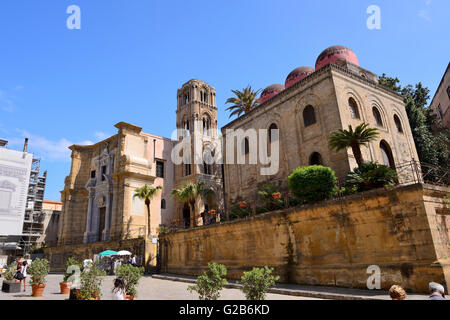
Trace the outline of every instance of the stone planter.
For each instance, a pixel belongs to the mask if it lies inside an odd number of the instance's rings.
[[[45,288],[46,285],[44,284],[33,284],[32,287],[32,296],[35,297],[41,297]]]
[[[9,293],[16,293],[20,292],[20,282],[17,282],[13,280],[4,280],[2,284],[2,292]]]
[[[70,289],[72,285],[72,283],[70,282],[61,282],[59,283],[60,287],[60,293],[63,294],[68,294],[70,293]]]

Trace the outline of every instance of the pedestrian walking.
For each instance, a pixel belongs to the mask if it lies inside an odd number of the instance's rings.
[[[25,259],[22,264],[20,272],[22,276],[22,280],[20,281],[21,283],[19,287],[20,288],[23,280],[23,284],[24,292],[26,291],[26,287],[27,271],[28,263]]]

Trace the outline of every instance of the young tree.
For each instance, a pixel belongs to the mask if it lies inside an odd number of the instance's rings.
[[[348,126],[348,130],[340,129],[332,133],[329,138],[329,144],[330,148],[339,151],[343,149],[351,148],[356,161],[359,168],[363,164],[363,159],[360,147],[362,145],[366,145],[370,142],[376,140],[379,134],[377,128],[368,128],[368,123],[362,123],[353,130],[351,125]]]
[[[195,205],[197,201],[202,198],[205,198],[214,194],[214,192],[212,189],[205,187],[204,182],[198,182],[196,183],[190,183],[184,184],[182,188],[178,189],[172,189],[171,193],[177,200],[183,203],[187,203],[189,206],[192,214],[196,217],[196,210]]]
[[[188,286],[188,292],[196,291],[199,295],[199,300],[217,300],[220,296],[220,291],[222,290],[223,286],[227,284],[227,280],[223,278],[227,275],[227,270],[225,266],[221,264],[213,263],[208,263],[208,269],[201,275],[197,279],[196,284],[192,286]]]
[[[151,224],[150,205],[151,199],[155,197],[158,191],[162,189],[162,186],[150,187],[146,184],[145,185],[141,187],[136,189],[134,193],[133,198],[137,197],[142,200],[143,199],[147,209],[147,235],[150,236],[151,234]]]
[[[258,105],[259,101],[257,97],[260,91],[260,89],[256,91],[252,91],[251,86],[248,86],[241,91],[237,90],[231,90],[235,95],[237,97],[232,97],[227,99],[226,103],[232,103],[233,105],[225,109],[231,111],[230,116],[237,115],[238,117],[242,114],[248,112]]]
[[[245,295],[247,300],[265,300],[266,294],[268,289],[272,286],[279,280],[279,276],[271,275],[274,269],[266,266],[263,268],[254,268],[250,271],[244,272],[241,278],[242,290]]]

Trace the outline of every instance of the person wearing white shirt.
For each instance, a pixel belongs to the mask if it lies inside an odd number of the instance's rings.
[[[114,280],[114,287],[112,291],[112,300],[125,300],[125,296],[126,292],[125,289],[125,285],[123,279],[119,277]]]

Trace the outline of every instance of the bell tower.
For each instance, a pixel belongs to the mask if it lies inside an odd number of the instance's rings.
[[[213,145],[217,144],[218,140],[216,96],[215,88],[200,80],[196,79],[192,79],[185,83],[181,88],[177,90],[177,111],[176,124],[178,131],[177,136],[179,143],[184,139],[190,139],[191,142],[189,160],[179,165],[175,165],[175,188],[182,188],[184,184],[191,183],[204,182],[205,186],[211,188],[215,194],[211,199],[205,199],[196,204],[196,213],[191,212],[188,214],[189,208],[180,204],[177,208],[177,214],[180,220],[185,222],[185,226],[194,226],[202,224],[202,219],[197,219],[195,215],[214,209],[219,213],[223,208],[222,168],[221,164],[211,163],[204,158],[204,152],[209,150],[211,154],[215,154]],[[201,157],[195,162],[194,157]]]

